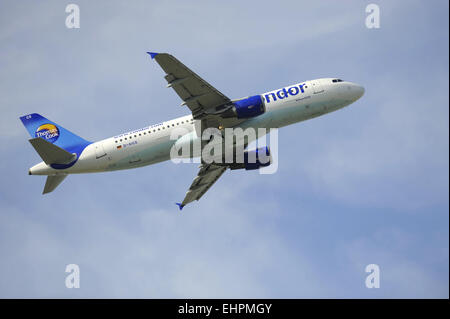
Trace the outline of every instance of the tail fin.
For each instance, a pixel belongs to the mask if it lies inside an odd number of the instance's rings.
[[[87,145],[91,144],[91,142],[85,140],[55,123],[36,113],[32,113],[21,117],[20,118],[32,138],[40,138],[59,147],[71,153],[76,153],[78,157],[82,151]]]
[[[29,140],[32,145],[43,160],[47,165],[54,167],[54,165],[62,165],[70,163],[75,161],[77,157],[76,154],[67,152],[67,151],[53,144],[42,138],[37,137]],[[68,176],[65,174],[61,175],[48,175],[43,192],[43,194],[50,193]],[[29,170],[29,174],[31,175],[31,170]]]
[[[77,155],[73,153],[69,153],[69,152],[53,144],[42,138],[37,137],[29,140],[29,141],[35,149],[42,159],[47,165],[58,164],[66,164],[70,163],[76,159]]]
[[[53,191],[67,176],[68,175],[56,175],[52,176],[48,176],[44,187],[43,194],[49,193]]]

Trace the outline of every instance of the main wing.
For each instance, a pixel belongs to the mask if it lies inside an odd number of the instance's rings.
[[[171,55],[166,53],[149,53],[152,58],[159,64],[166,74],[165,79],[169,82],[167,86],[173,88],[175,91],[183,101],[181,105],[187,105],[192,112],[195,118],[200,117],[205,110],[209,108],[232,102],[231,100],[208,83]]]
[[[218,179],[225,172],[227,168],[226,166],[221,166],[213,164],[203,164],[200,166],[200,170],[197,175],[186,194],[184,199],[181,203],[177,203],[180,209],[180,210],[187,204],[195,200],[199,200]]]
[[[167,82],[167,87],[172,88],[182,100],[181,106],[185,105],[191,110],[194,120],[201,120],[201,129],[198,133],[209,127],[221,128],[232,127],[243,121],[235,118],[222,118],[223,109],[231,106],[232,102],[228,97],[216,89],[206,81],[199,76],[172,55],[165,53],[159,53],[147,52],[161,67],[166,74],[165,78]]]
[[[220,117],[224,109],[232,105],[232,101],[226,96],[211,85],[170,54],[162,53],[147,52],[161,67],[166,74],[165,78],[168,83],[167,87],[172,88],[182,100],[181,106],[186,105],[191,111],[194,119],[198,120],[201,125],[201,129],[197,130],[197,134],[202,133],[204,129],[211,127],[220,128],[232,127],[242,122],[242,120],[235,118],[226,118]],[[181,210],[187,204],[195,200],[199,200],[218,179],[226,171],[227,167],[213,164],[202,164],[198,173],[187,192],[183,201],[177,204]]]

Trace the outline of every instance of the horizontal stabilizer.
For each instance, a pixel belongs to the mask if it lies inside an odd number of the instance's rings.
[[[68,175],[56,175],[52,176],[48,176],[46,180],[45,186],[43,192],[43,194],[49,193],[53,191],[67,176]]]
[[[76,154],[71,153],[41,138],[37,137],[38,138],[33,138],[29,140],[31,144],[35,149],[42,159],[47,165],[56,164],[68,164],[76,159]]]

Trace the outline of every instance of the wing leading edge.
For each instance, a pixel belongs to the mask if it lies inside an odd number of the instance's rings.
[[[173,89],[182,100],[181,106],[187,106],[192,113],[194,120],[201,120],[201,127],[200,134],[205,129],[209,127],[221,128],[232,127],[242,122],[242,120],[234,118],[225,118],[221,116],[224,109],[231,106],[233,102],[226,96],[203,79],[172,55],[165,53],[161,53],[147,52],[160,66],[166,74],[165,78],[167,82],[167,87]]]
[[[164,53],[147,52],[160,66],[166,74],[167,87],[173,89],[182,100],[181,106],[186,106],[190,109],[195,120],[199,120],[200,128],[197,132],[201,134],[203,130],[210,127],[221,128],[233,127],[243,121],[235,118],[222,118],[220,110],[234,103],[230,99],[207,82],[170,54]],[[203,163],[200,167],[200,170],[195,178],[181,203],[176,203],[181,210],[187,204],[195,200],[199,200],[219,178],[226,170],[229,167]]]
[[[183,101],[181,105],[187,105],[195,118],[201,118],[203,114],[207,109],[229,103],[231,103],[231,100],[208,83],[187,67],[172,55],[165,53],[156,53],[148,52],[149,55],[159,64],[166,74],[165,78],[168,83],[166,86],[172,88]]]
[[[186,205],[191,202],[195,200],[199,200],[219,178],[226,170],[228,167],[211,164],[203,164],[200,166],[200,170],[188,190],[183,201],[180,203],[175,203],[179,206],[180,210]]]

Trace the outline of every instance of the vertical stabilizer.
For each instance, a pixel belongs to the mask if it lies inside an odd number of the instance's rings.
[[[76,153],[78,157],[86,146],[92,143],[65,129],[65,128],[51,121],[37,113],[33,113],[20,117],[20,119],[32,138],[40,138],[61,148],[71,153]]]
[[[49,193],[53,191],[67,176],[68,175],[55,175],[51,176],[48,176],[44,187],[43,194]]]

